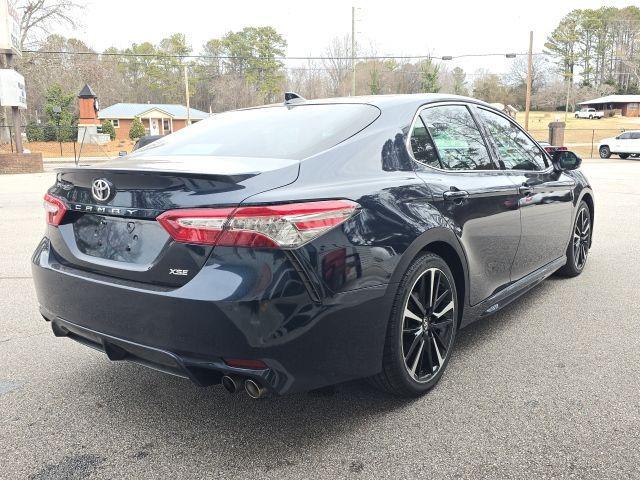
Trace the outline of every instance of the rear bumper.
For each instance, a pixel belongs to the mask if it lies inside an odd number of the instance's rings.
[[[45,237],[32,258],[33,275],[42,315],[51,322],[55,335],[66,336],[102,351],[112,360],[129,360],[169,373],[188,378],[201,385],[217,384],[224,373],[235,373],[256,379],[277,394],[311,389],[377,373],[381,366],[386,326],[390,307],[385,286],[365,288],[326,297],[313,301],[299,273],[283,252],[253,252],[247,259],[239,249],[217,252],[191,281],[179,288],[152,287],[75,269],[62,263]],[[260,359],[269,366],[267,370],[248,370],[229,367],[222,358]]]
[[[248,378],[252,378],[274,390],[283,388],[278,382],[278,373],[272,369],[258,370],[241,369],[228,366],[222,359],[212,358],[206,361],[181,357],[169,351],[160,349],[126,340],[89,329],[62,319],[56,316],[51,322],[53,333],[59,337],[67,337],[85,345],[105,353],[111,361],[120,361],[124,360],[139,364],[162,372],[188,379],[200,386],[207,386],[220,383],[221,377],[226,374],[238,374]],[[41,310],[44,318],[47,319],[47,313]]]

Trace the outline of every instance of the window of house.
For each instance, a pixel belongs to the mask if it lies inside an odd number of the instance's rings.
[[[447,105],[424,109],[420,115],[434,143],[439,157],[441,168],[452,170],[490,170],[494,168],[491,158],[480,131],[467,107],[463,105]]]
[[[165,134],[167,133],[171,133],[171,123],[169,119],[163,119],[163,130]]]
[[[479,109],[482,118],[499,151],[500,159],[505,169],[512,170],[534,170],[532,171],[544,170],[547,166],[546,157],[542,151],[519,127],[509,120],[497,114],[483,109]]]
[[[112,119],[110,120],[115,129],[116,128],[119,128],[120,124],[119,123],[119,119]]]

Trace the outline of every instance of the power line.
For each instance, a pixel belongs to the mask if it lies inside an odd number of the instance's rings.
[[[353,57],[349,56],[277,56],[269,57],[270,59],[283,61],[290,60],[395,60],[427,59],[444,60],[448,60],[477,57],[490,57],[527,56],[529,52],[521,53],[506,52],[504,53],[480,53],[442,56],[426,55],[379,55],[357,56]],[[167,59],[169,58],[180,59],[225,60],[248,60],[260,57],[237,56],[231,55],[209,55],[189,54],[185,55],[161,53],[106,52],[80,51],[24,50],[23,53],[39,55],[68,55],[91,56],[102,56]],[[537,52],[532,55],[547,55],[543,52]]]

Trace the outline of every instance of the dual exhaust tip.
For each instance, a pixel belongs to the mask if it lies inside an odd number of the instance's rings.
[[[243,388],[250,397],[254,399],[262,398],[267,393],[267,389],[252,379],[244,379],[240,376],[236,375],[224,375],[221,380],[224,388],[230,393],[238,393]]]

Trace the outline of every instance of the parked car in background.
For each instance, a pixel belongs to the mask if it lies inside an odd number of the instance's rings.
[[[137,150],[145,146],[162,138],[163,138],[164,135],[145,135],[136,141],[132,150],[133,151]]]
[[[592,119],[600,119],[604,117],[604,111],[598,111],[594,108],[586,108],[575,112],[575,118]]]
[[[631,156],[636,157],[640,156],[640,130],[630,130],[622,133],[616,137],[606,138],[600,141],[599,146],[599,151],[600,157],[604,159],[609,158],[613,154],[617,154],[620,158],[625,159]]]
[[[568,151],[567,147],[561,146],[553,146],[549,143],[544,141],[539,141],[538,143],[547,153],[552,154],[556,151]]]
[[[369,376],[375,386],[401,396],[416,396],[434,387],[446,369],[459,329],[501,309],[555,272],[571,277],[581,274],[587,262],[593,231],[594,195],[573,151],[556,151],[550,156],[513,119],[483,102],[459,96],[420,94],[306,100],[296,97],[285,103],[222,113],[179,131],[124,158],[89,167],[61,169],[45,197],[47,229],[31,260],[41,315],[52,325],[53,333],[103,351],[112,361],[129,360],[206,385],[220,383],[231,392],[243,390],[256,399],[268,391],[283,394]],[[558,302],[552,294],[537,299]]]

